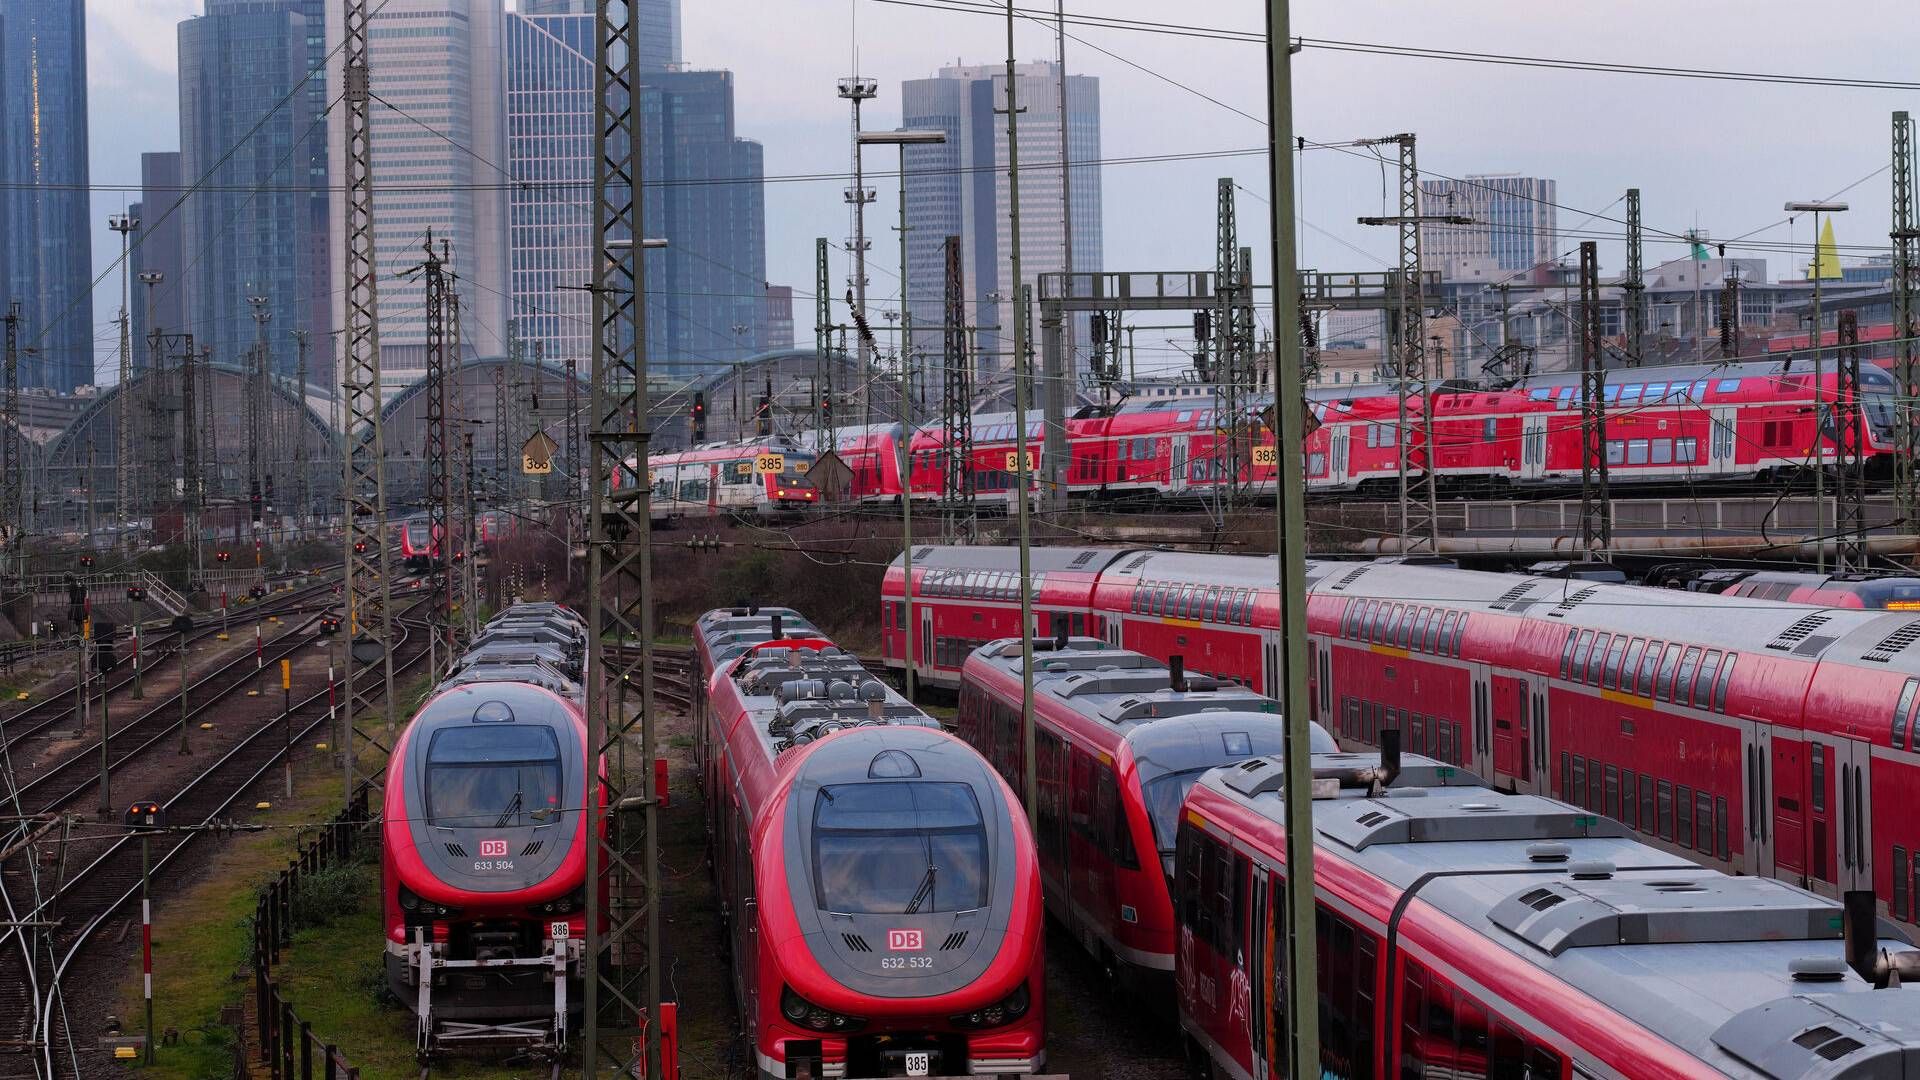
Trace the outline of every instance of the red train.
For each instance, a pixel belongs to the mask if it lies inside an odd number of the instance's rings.
[[[1807,572],[1685,568],[1667,575],[1649,574],[1649,583],[1733,597],[1749,597],[1828,607],[1906,611],[1920,610],[1920,577],[1850,573],[1819,574]]]
[[[696,708],[696,755],[707,797],[712,858],[726,921],[735,989],[761,1079],[1037,1073],[1045,1066],[1042,892],[1032,837],[1015,796],[985,761],[820,636],[786,637],[784,612],[750,615],[726,610],[699,619],[700,656],[714,658]]]
[[[1849,894],[1844,906],[1777,881],[1724,875],[1636,841],[1629,826],[1564,802],[1464,785],[1458,769],[1385,747],[1382,754],[1314,754],[1315,922],[1320,1076],[1342,1078],[1569,1080],[1578,1077],[1896,1077],[1920,1047],[1920,991],[1887,989],[1892,971],[1920,972],[1920,957],[1897,929],[1875,918],[1872,893]],[[1179,824],[1174,881],[1180,927],[1176,981],[1182,1031],[1201,1074],[1239,1078],[1286,1075],[1284,935],[1280,921],[1288,890],[1281,760],[1264,757],[1208,772],[1189,792]]]
[[[1038,804],[1034,817],[1048,910],[1113,977],[1141,991],[1162,991],[1174,967],[1174,921],[1168,889],[1180,805],[1188,788],[1209,768],[1280,751],[1285,733],[1274,702],[1239,687],[1184,672],[1177,657],[1171,668],[1139,653],[1107,648],[1098,639],[1064,637],[1035,641],[1035,761]],[[1025,783],[1021,729],[1021,642],[1013,638],[988,643],[967,658],[955,730],[991,761],[1016,790]],[[1330,735],[1315,728],[1314,749],[1327,752],[1337,749]]]
[[[1386,727],[1405,730],[1409,748],[1466,768],[1501,789],[1556,796],[1619,819],[1655,842],[1729,871],[1780,877],[1825,893],[1873,887],[1896,920],[1920,920],[1920,820],[1906,810],[1919,799],[1920,615],[1817,607],[1768,600],[1404,564],[1315,562],[1308,567],[1311,717],[1349,745],[1371,745]],[[1157,656],[1184,655],[1189,666],[1265,689],[1276,685],[1278,612],[1273,558],[1091,548],[1057,550],[1046,564],[1072,567],[1072,586],[1055,592],[1050,571],[1034,583],[1048,622],[1081,617],[1111,644]],[[981,599],[1008,558],[1005,549],[936,548],[915,553],[916,603],[925,637],[960,634],[1004,602]],[[960,665],[922,654],[921,680],[951,685]],[[898,567],[885,578],[883,620],[900,610]],[[904,634],[888,628],[882,648],[897,665]],[[1086,594],[1085,606],[1070,611],[1069,598]]]
[[[441,538],[435,534],[425,517],[407,520],[395,529],[399,534],[400,548],[406,569],[417,571],[428,570],[438,565],[441,560]]]
[[[566,1046],[569,1016],[580,1011],[586,895],[586,798],[603,798],[604,763],[589,751],[580,685],[548,666],[520,657],[483,656],[484,648],[469,656],[421,707],[394,745],[384,796],[382,866],[388,986],[416,1013],[418,1048],[422,1054],[466,1045],[512,1043],[556,1052]],[[538,618],[570,633],[585,634],[577,615],[551,604],[508,609],[500,621],[526,623]]]
[[[1611,372],[1605,390],[1611,484],[1628,486],[1708,482],[1764,481],[1801,475],[1815,458],[1816,424],[1812,365],[1800,361],[1684,365]],[[1465,493],[1550,491],[1579,484],[1581,465],[1579,375],[1537,375],[1510,387],[1485,390],[1439,385],[1432,390],[1433,465],[1442,488]],[[1219,437],[1225,420],[1211,397],[1180,397],[1123,404],[1116,409],[1084,408],[1066,421],[1066,486],[1073,501],[1179,502],[1212,494],[1226,478]],[[1305,477],[1310,494],[1375,497],[1397,490],[1401,437],[1398,399],[1388,385],[1319,388],[1308,395],[1313,428],[1303,443]],[[1851,417],[1861,434],[1869,476],[1891,475],[1894,382],[1884,369],[1870,364],[1862,367],[1859,408],[1837,408],[1838,374],[1825,371],[1819,457],[1831,466],[1837,451],[1837,416]],[[896,457],[903,434],[897,424],[842,431],[838,450],[853,470],[853,497],[872,502],[897,501],[905,488]],[[973,417],[971,467],[981,506],[1011,507],[1014,426],[1011,412]],[[929,425],[910,434],[908,478],[915,499],[939,498],[946,473],[947,430]],[[1242,490],[1271,497],[1276,472],[1272,432],[1252,413],[1253,446],[1237,477]],[[1038,412],[1030,414],[1024,444],[1035,467],[1042,463]],[[1428,404],[1419,395],[1408,404],[1415,419]]]

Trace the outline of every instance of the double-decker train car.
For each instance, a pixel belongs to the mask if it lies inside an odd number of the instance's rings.
[[[914,557],[916,638],[915,675],[922,685],[956,691],[960,685],[962,667],[970,652],[989,641],[1020,633],[1019,561],[1016,549],[1000,547],[958,548],[930,546],[917,549]],[[1030,554],[1032,601],[1038,634],[1102,637],[1102,621],[1090,617],[1091,591],[1101,572],[1119,552],[1115,548],[1036,548]],[[888,666],[903,669],[908,613],[900,563],[889,567],[883,587],[882,633]],[[924,597],[939,596],[940,603],[927,604]]]
[[[730,611],[700,620],[696,635],[739,634],[741,618],[764,618],[769,637],[753,644],[713,642],[705,656],[746,644],[736,656],[716,661],[696,711],[714,869],[726,919],[734,986],[761,1078],[1030,1074],[1044,1069],[1044,977],[1041,888],[1032,838],[1014,793],[976,752],[888,689],[824,637],[772,637],[774,615],[740,617]]]
[[[1791,571],[1697,570],[1669,580],[1666,586],[1733,597],[1750,597],[1827,607],[1905,611],[1920,610],[1920,577],[1850,573],[1825,574]]]
[[[732,517],[760,521],[796,517],[818,504],[819,492],[805,474],[817,456],[790,443],[766,439],[710,444],[679,452],[651,455],[647,461],[651,489],[650,511],[655,520],[667,523],[686,518]]]
[[[1167,882],[1172,872],[1175,830],[1185,791],[1209,768],[1282,750],[1285,734],[1276,703],[1241,687],[1185,672],[1177,655],[1169,666],[1136,652],[1112,649],[1097,639],[1068,637],[1035,641],[1034,704],[1036,807],[1028,809],[1035,825],[1048,910],[1115,980],[1149,995],[1164,991],[1174,965],[1174,924]],[[1014,785],[1023,785],[1021,640],[1012,638],[987,643],[967,657],[955,728]],[[1311,740],[1316,751],[1335,751],[1333,738],[1315,727]]]
[[[1843,905],[1779,881],[1727,875],[1639,842],[1623,823],[1547,797],[1459,786],[1459,770],[1387,748],[1383,754],[1314,754],[1313,841],[1319,1076],[1351,1078],[1849,1077],[1906,1076],[1920,1051],[1920,990],[1883,988],[1920,969],[1920,957],[1899,930],[1875,917],[1872,893],[1849,893]],[[1287,821],[1281,759],[1257,758],[1208,772],[1189,792],[1180,817],[1172,884],[1179,919],[1176,982],[1181,1027],[1192,1058],[1206,1075],[1240,1078],[1283,1075],[1287,1069],[1284,913],[1290,884],[1284,849]]]
[[[587,799],[603,797],[604,766],[588,747],[581,682],[534,657],[493,655],[482,649],[468,655],[420,708],[395,743],[384,792],[382,860],[387,985],[415,1013],[421,1054],[464,1046],[503,1043],[554,1051],[565,1048],[570,1016],[580,1010],[586,894]],[[509,608],[500,619],[524,623],[537,619],[584,635],[584,626],[565,608]]]
[[[1469,770],[1500,789],[1559,797],[1621,821],[1655,843],[1728,871],[1783,878],[1824,894],[1871,886],[1898,921],[1920,921],[1920,819],[1909,813],[1920,787],[1920,614],[1835,608],[1579,580],[1486,573],[1406,563],[1308,563],[1308,655],[1312,718],[1349,746],[1373,745],[1387,727],[1405,731],[1409,749]],[[1109,644],[1159,657],[1182,654],[1188,665],[1268,691],[1277,684],[1280,650],[1275,561],[1267,557],[1092,549],[1098,571],[1085,614]],[[1005,564],[1004,550],[934,547],[915,554],[948,574],[984,573]],[[977,601],[916,588],[914,607],[930,620],[967,619]],[[886,580],[884,604],[899,604],[897,573]],[[900,663],[898,640],[886,639],[889,663]]]

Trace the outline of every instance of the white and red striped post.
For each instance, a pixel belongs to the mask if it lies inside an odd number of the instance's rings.
[[[132,627],[131,634],[133,684],[132,699],[141,701],[143,694],[140,649],[140,631],[139,624],[136,620]]]
[[[142,892],[141,903],[142,937],[143,993],[145,1009],[145,1042],[144,1053],[145,1063],[152,1064],[154,1060],[154,1011],[153,998],[151,913],[149,887],[149,838],[143,831],[141,839],[142,857]]]
[[[228,592],[227,587],[223,584],[221,591],[221,596],[220,603],[222,618],[222,634],[226,634],[228,630]]]

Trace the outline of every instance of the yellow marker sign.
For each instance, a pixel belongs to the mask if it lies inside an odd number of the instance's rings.
[[[291,662],[287,659],[280,660],[281,675],[281,679],[283,690],[290,689],[291,683]]]
[[[803,460],[795,462],[793,468],[794,472],[800,475],[805,475],[811,466],[810,462]]]
[[[526,475],[546,475],[552,473],[552,458],[559,445],[543,431],[537,431],[522,446],[522,472]]]
[[[1254,446],[1251,453],[1252,463],[1256,466],[1276,466],[1278,462],[1276,446]]]
[[[736,475],[751,475],[754,470],[754,463],[745,460],[735,463],[734,467]]]
[[[756,456],[753,463],[754,472],[761,475],[776,474],[786,471],[786,462],[783,454],[773,453],[763,453]]]
[[[1011,472],[1019,470],[1019,462],[1015,452],[1010,451],[1005,454],[1005,470]],[[1031,472],[1037,472],[1037,454],[1029,449],[1026,453],[1026,471]]]

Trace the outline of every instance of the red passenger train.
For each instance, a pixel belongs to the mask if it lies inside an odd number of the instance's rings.
[[[704,615],[696,627],[703,655],[715,658],[696,708],[696,753],[707,797],[712,858],[727,925],[735,990],[761,1079],[1038,1073],[1045,1066],[1043,911],[1033,840],[1016,798],[982,758],[820,636],[785,638],[785,617],[727,612]],[[746,619],[760,619],[764,641],[746,642]]]
[[[508,1043],[556,1052],[566,1047],[569,1017],[580,1010],[585,929],[587,820],[581,809],[589,797],[603,798],[604,764],[588,748],[580,682],[541,658],[483,646],[466,655],[414,716],[395,744],[384,791],[382,860],[387,984],[416,1014],[418,1050],[423,1054],[464,1045]],[[571,611],[553,604],[510,607],[490,627],[546,625],[562,636],[584,637],[585,628]]]
[[[1174,966],[1174,918],[1167,887],[1181,802],[1188,788],[1209,768],[1281,750],[1285,735],[1275,702],[1205,676],[1188,676],[1176,660],[1171,668],[1139,653],[1107,648],[1098,640],[1062,637],[1036,641],[1034,698],[1037,810],[1034,814],[1048,909],[1106,971],[1139,991],[1162,992]],[[956,727],[1013,785],[1023,785],[1021,641],[1013,637],[981,646],[966,661]],[[1332,737],[1316,727],[1311,738],[1317,751],[1336,750]]]
[[[1389,747],[1381,754],[1314,754],[1312,814],[1319,1074],[1325,1078],[1559,1080],[1611,1077],[1902,1077],[1920,1050],[1920,990],[1878,989],[1920,968],[1904,934],[1875,916],[1871,893],[1850,894],[1843,905],[1779,881],[1726,875],[1638,842],[1628,826],[1566,802],[1463,785],[1460,770]],[[1174,885],[1180,922],[1176,983],[1183,1034],[1202,1073],[1239,1080],[1286,1075],[1286,982],[1282,913],[1287,902],[1285,767],[1279,758],[1257,758],[1208,772],[1189,793],[1179,825]]]
[[[1308,569],[1311,716],[1349,746],[1373,744],[1382,729],[1404,729],[1410,749],[1468,769],[1500,789],[1557,796],[1618,819],[1656,843],[1729,871],[1780,877],[1830,895],[1849,888],[1873,888],[1896,920],[1920,920],[1920,819],[1907,810],[1920,799],[1920,615],[1818,607],[1762,599],[1405,564],[1311,562]],[[1264,689],[1275,687],[1280,649],[1274,558],[1111,549],[1062,549],[1094,577],[1089,604],[1073,613],[1052,605],[1046,619],[1083,618],[1110,644],[1160,657],[1182,654],[1188,666]],[[984,605],[976,590],[1007,561],[1004,549],[931,548],[916,551],[916,610],[930,625],[967,625]],[[920,678],[936,683],[958,673],[923,656]],[[898,569],[885,578],[885,606],[901,610]],[[929,573],[965,583],[953,596],[926,587]],[[888,662],[900,664],[901,633],[883,639]]]

